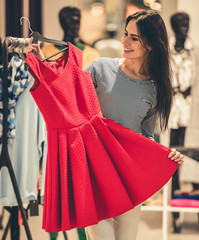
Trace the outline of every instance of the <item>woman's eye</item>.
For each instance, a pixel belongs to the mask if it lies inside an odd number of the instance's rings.
[[[132,40],[134,41],[138,41],[140,39],[136,38],[133,37]]]
[[[126,32],[124,32],[124,36],[128,36],[128,33]]]

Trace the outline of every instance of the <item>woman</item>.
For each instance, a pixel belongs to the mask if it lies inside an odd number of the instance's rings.
[[[161,129],[166,129],[170,111],[172,99],[172,92],[169,67],[168,46],[166,30],[164,23],[159,14],[153,11],[142,11],[129,16],[126,21],[125,31],[122,37],[122,43],[124,47],[123,59],[101,58],[90,65],[85,71],[91,73],[96,89],[100,106],[105,117],[109,118],[132,130],[149,138],[153,139],[154,130],[157,117],[159,117]],[[125,239],[130,240],[135,239],[139,220],[141,205],[117,217],[103,220],[98,223],[98,224],[86,227],[87,238],[94,240],[123,240]],[[168,157],[180,164],[183,162],[183,156],[173,148]],[[38,45],[30,42],[28,51],[37,50],[36,55],[42,60],[44,57]]]
[[[159,115],[161,129],[166,129],[170,112],[172,97],[172,90],[170,76],[167,35],[166,29],[163,21],[159,14],[153,11],[141,11],[129,16],[126,20],[125,30],[121,40],[124,48],[123,59],[101,59],[92,64],[86,71],[91,73],[97,85],[96,89],[102,111],[106,116],[135,131],[140,133],[149,138],[153,138],[156,119]],[[137,207],[113,219],[107,219],[100,222],[96,225],[90,226],[86,228],[87,235],[88,239],[97,240],[107,239],[108,240],[121,240],[125,239],[130,240],[135,239],[140,215],[140,204]],[[183,162],[183,156],[174,149],[169,156],[172,160],[177,161],[179,164]],[[123,90],[119,93],[119,87]],[[118,77],[121,85],[118,84]],[[140,100],[137,101],[136,97]],[[138,106],[140,103],[140,109]]]

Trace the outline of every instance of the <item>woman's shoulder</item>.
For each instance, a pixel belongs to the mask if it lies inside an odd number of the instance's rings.
[[[108,64],[112,64],[116,62],[118,58],[103,57],[101,57],[95,61],[97,64],[105,65]]]
[[[91,73],[93,80],[93,81],[98,82],[102,80],[102,76],[105,76],[107,73],[109,78],[110,77],[109,73],[115,72],[118,64],[116,63],[118,62],[116,58],[101,57],[93,62],[90,66],[85,69],[85,72],[90,73]]]
[[[116,64],[116,60],[115,58],[101,57],[97,59],[90,64],[85,70],[86,71],[92,69],[106,69],[111,67]]]
[[[98,59],[93,62],[93,64],[91,64],[93,68],[95,68],[97,70],[106,71],[110,69],[116,68],[118,66],[118,62],[119,62],[117,58],[102,57]]]

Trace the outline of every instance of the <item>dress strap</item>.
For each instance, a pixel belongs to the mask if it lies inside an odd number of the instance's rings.
[[[68,41],[69,49],[69,55],[70,61],[71,59],[73,63],[74,62],[78,67],[82,68],[82,64],[83,52],[78,48],[69,42]]]
[[[27,55],[25,62],[30,68],[29,71],[31,74],[32,75],[39,80],[41,77],[41,70],[43,65],[44,65],[40,59],[35,56],[36,55],[31,52],[30,51]]]
[[[31,52],[30,51],[27,55],[25,62],[30,68],[28,69],[30,73],[33,77],[39,81],[43,80],[42,79],[43,74],[44,76],[44,71],[47,70],[51,69],[50,63],[46,62],[42,62],[36,55]],[[56,73],[53,70],[50,72],[51,76],[51,80],[54,77],[56,77]]]

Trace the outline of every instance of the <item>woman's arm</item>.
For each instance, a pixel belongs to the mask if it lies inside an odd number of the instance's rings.
[[[143,120],[141,124],[142,126],[142,132],[143,136],[145,136],[153,140],[153,135],[156,122],[157,114],[154,107]],[[168,156],[170,159],[178,163],[178,164],[182,164],[184,161],[184,155],[179,152],[174,148],[173,149],[172,147],[171,152]]]

